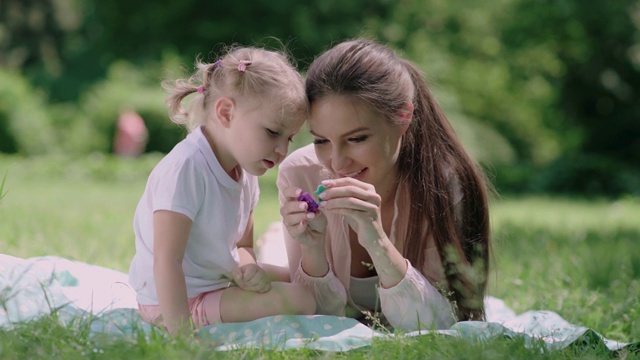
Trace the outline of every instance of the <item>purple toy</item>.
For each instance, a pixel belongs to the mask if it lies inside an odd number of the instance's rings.
[[[318,204],[309,193],[303,191],[298,197],[297,200],[306,202],[308,205],[307,212],[311,212],[316,213],[319,211],[318,206]]]

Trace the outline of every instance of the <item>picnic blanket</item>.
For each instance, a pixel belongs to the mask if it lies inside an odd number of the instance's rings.
[[[20,322],[35,320],[44,316],[55,316],[67,326],[88,326],[92,335],[134,337],[157,330],[140,319],[134,292],[128,284],[127,275],[111,269],[53,256],[24,259],[0,254],[0,327],[10,329]],[[309,316],[283,316],[264,318],[244,323],[229,323],[213,325],[200,329],[198,334],[201,338],[212,342],[218,350],[253,347],[275,349],[307,348],[330,351],[346,351],[371,344],[374,338],[399,336],[393,333],[374,330],[351,318],[321,315]],[[400,336],[415,336],[434,333],[459,337],[476,341],[500,337],[523,338],[525,346],[532,346],[541,341],[550,350],[563,348],[575,343],[604,346],[613,352],[626,348],[636,351],[640,346],[640,342],[625,343],[607,339],[591,329],[570,323],[552,311],[529,311],[518,315],[499,299],[488,296],[485,301],[487,312],[487,321],[462,321],[445,330],[423,330],[406,333]]]

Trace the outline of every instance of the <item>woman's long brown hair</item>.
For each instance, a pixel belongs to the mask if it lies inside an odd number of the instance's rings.
[[[454,305],[458,320],[484,320],[484,297],[487,283],[490,246],[490,226],[486,183],[481,169],[467,154],[448,120],[430,92],[424,76],[412,63],[399,57],[389,48],[370,40],[358,39],[341,43],[319,56],[311,65],[307,73],[306,90],[309,103],[332,94],[352,96],[368,103],[392,122],[398,125],[406,121],[401,115],[407,108],[407,103],[413,103],[413,118],[403,138],[398,161],[398,180],[404,189],[409,189],[411,200],[407,230],[404,242],[403,255],[418,269],[422,269],[426,259],[427,242],[430,237],[434,240],[443,268],[446,281],[441,290]]]

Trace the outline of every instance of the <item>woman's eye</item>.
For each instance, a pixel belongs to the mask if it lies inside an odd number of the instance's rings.
[[[364,141],[368,139],[369,136],[367,135],[364,135],[360,136],[347,139],[351,142],[358,143],[359,143]]]
[[[280,135],[279,132],[266,128],[267,132],[270,136],[276,137]]]
[[[314,139],[313,142],[313,144],[318,145],[324,144],[328,141],[325,139]]]

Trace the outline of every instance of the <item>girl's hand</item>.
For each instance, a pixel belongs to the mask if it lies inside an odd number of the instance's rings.
[[[232,271],[233,278],[237,286],[244,290],[257,292],[260,293],[267,293],[271,288],[271,282],[262,268],[256,264],[253,263],[240,266]]]
[[[326,190],[318,196],[324,200],[321,204],[321,210],[334,213],[345,216],[350,226],[358,235],[358,242],[366,248],[366,244],[386,236],[382,224],[381,209],[381,198],[377,193],[373,185],[352,178],[346,177],[337,179],[327,180],[322,183]]]
[[[292,238],[303,245],[315,245],[319,246],[324,244],[324,234],[326,230],[327,221],[325,216],[320,212],[315,213],[307,211],[308,205],[306,202],[297,200],[303,190],[293,187],[289,187],[283,190],[283,194],[286,196],[287,200],[282,206],[280,211],[285,227]]]

